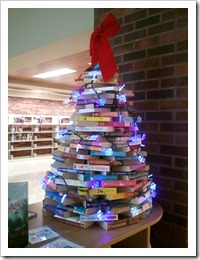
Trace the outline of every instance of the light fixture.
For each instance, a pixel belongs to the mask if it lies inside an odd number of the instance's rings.
[[[43,79],[52,77],[64,75],[76,72],[75,70],[70,69],[66,68],[62,68],[62,69],[55,70],[39,74],[35,75],[32,76],[38,78],[43,78]]]

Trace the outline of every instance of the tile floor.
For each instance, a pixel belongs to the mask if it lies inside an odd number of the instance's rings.
[[[44,158],[17,159],[8,161],[8,181],[10,182],[14,182],[27,181],[28,183],[28,199],[29,199],[28,203],[30,204],[42,201],[44,197],[44,191],[41,187],[40,185],[40,181],[48,170],[52,169],[51,168],[50,166],[53,161],[52,157],[42,157]]]

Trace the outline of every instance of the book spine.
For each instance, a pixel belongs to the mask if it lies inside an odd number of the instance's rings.
[[[103,148],[98,146],[89,146],[81,144],[79,144],[71,143],[70,146],[70,148],[84,149],[88,150],[101,151],[102,151]]]
[[[68,168],[60,168],[62,167],[58,168],[58,171],[63,172],[72,173],[76,173],[85,174],[88,172],[81,170],[76,170]]]
[[[74,163],[73,165],[73,169],[83,170],[96,171],[110,171],[110,166],[98,165],[93,166],[93,165],[82,164],[78,164]]]
[[[68,147],[62,146],[58,146],[58,151],[66,153],[69,153],[70,148]]]
[[[109,137],[115,137],[115,136],[120,138],[123,137],[130,137],[134,136],[134,132],[130,131],[126,132],[108,132],[104,133],[104,136]]]
[[[117,172],[123,171],[127,172],[126,171],[128,172],[137,170],[145,167],[146,165],[146,163],[138,163],[128,166],[121,166],[115,167],[117,166],[112,167],[112,171]]]
[[[79,188],[78,190],[78,194],[81,195],[87,195],[89,192],[89,195],[111,195],[116,194],[117,190],[116,188],[99,188],[93,189],[83,188]]]
[[[104,108],[106,107],[99,109],[101,108],[84,108],[86,109],[82,108],[84,109],[79,109],[78,113],[80,114],[85,113],[89,113],[98,112],[104,110],[105,112],[109,112],[110,110],[110,108]]]
[[[118,176],[116,175],[111,175],[95,174],[87,175],[89,174],[82,175],[84,174],[78,174],[77,177],[79,179],[82,181],[98,180],[117,180],[118,178]]]
[[[82,73],[82,77],[86,77],[90,76],[94,77],[92,76],[102,76],[102,74],[100,70],[93,70],[91,71],[87,71]]]
[[[112,212],[115,214],[121,214],[127,212],[131,211],[130,210],[130,206],[128,204],[127,206],[115,207],[112,208]]]
[[[102,165],[107,165],[114,166],[118,166],[122,165],[122,162],[114,160],[110,160],[96,159],[89,159],[88,162],[88,164],[93,165],[99,165],[97,164]]]
[[[125,221],[121,221],[123,222],[115,223],[114,222],[111,224],[112,223],[108,224],[107,229],[107,230],[111,230],[116,229],[120,227],[123,227],[127,225],[127,222]]]
[[[56,191],[66,191],[67,189],[67,187],[63,185],[58,186],[60,185],[55,184],[54,180],[56,179],[52,178],[54,179],[50,178],[47,178],[46,175],[43,179],[43,183],[52,189]]]
[[[134,188],[134,191],[138,191],[139,190],[148,183],[150,182],[146,180],[145,180],[143,181],[142,181],[136,184]]]
[[[105,153],[107,152],[102,151],[104,152],[92,151],[91,150],[90,155],[97,156],[111,156]],[[113,151],[112,156],[125,157],[126,156],[126,152],[122,151]]]
[[[107,126],[116,127],[134,127],[134,124],[131,122],[132,123],[128,122],[99,122],[99,126],[105,126],[109,127]]]
[[[109,142],[98,142],[94,141],[82,140],[74,140],[73,143],[76,144],[91,146],[106,147],[110,147],[113,145]]]
[[[93,89],[89,89],[83,90],[85,91],[81,94],[83,95],[94,94],[95,92],[96,91],[98,93],[103,93],[103,92],[112,90],[115,91],[119,91],[119,88],[116,86],[108,86],[110,87],[95,88],[95,91]]]
[[[150,190],[149,190],[142,196],[138,196],[134,198],[129,201],[131,204],[135,204],[138,205],[142,203],[147,199],[145,198],[149,198],[151,195]]]
[[[100,126],[96,126],[98,127],[75,127],[75,131],[88,132],[111,132],[115,129],[113,127],[107,126],[109,127],[103,126],[105,127],[101,126],[103,127]]]
[[[56,205],[43,205],[43,209],[45,209],[51,212],[54,212],[56,208]]]
[[[101,218],[97,217],[97,214],[93,214],[85,216],[80,216],[80,220],[83,221],[109,221],[118,220],[118,215],[110,215],[106,214],[101,216]]]
[[[71,140],[78,140],[82,139],[90,141],[105,140],[105,138],[101,137],[98,135],[78,135],[80,136],[75,135],[71,135]]]
[[[62,180],[64,179],[56,179],[55,182],[56,184],[65,185],[65,182],[67,185],[74,186],[83,186],[83,184],[80,180],[66,179]]]
[[[136,185],[136,180],[118,180],[114,181],[116,180],[111,181],[113,180],[107,181],[108,180],[103,180],[101,183],[102,186],[100,187],[106,187],[104,188],[109,187],[132,187]]]
[[[105,196],[105,199],[112,200],[124,199],[133,197],[135,196],[135,192],[121,192],[113,195],[109,195],[111,194]]]
[[[99,103],[99,99],[97,98],[93,98],[89,99],[89,98],[87,99],[81,99],[77,100],[76,105],[81,105],[79,106],[90,104],[97,104]],[[105,103],[107,104],[111,104],[113,103],[113,99],[107,99],[109,98],[105,99]]]
[[[84,227],[84,225],[82,223],[68,220],[60,217],[61,216],[55,215],[54,216],[55,221],[62,223],[63,223],[74,226],[79,227],[85,228]]]
[[[118,115],[127,116],[128,116],[128,112],[120,112],[122,113],[116,112],[94,112],[93,115],[95,117],[112,117],[110,118],[115,117],[113,118],[118,117],[120,116]],[[106,120],[101,120],[104,121]]]
[[[108,122],[112,121],[112,118],[111,117],[75,117],[75,121],[99,121],[97,122],[102,121]]]

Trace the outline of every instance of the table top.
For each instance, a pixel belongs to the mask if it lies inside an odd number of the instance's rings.
[[[88,248],[108,247],[122,240],[134,235],[143,230],[150,227],[160,221],[163,214],[163,210],[159,203],[155,201],[153,203],[153,209],[148,218],[140,219],[138,223],[115,229],[111,230],[104,230],[103,228],[96,224],[86,229],[58,222],[54,220],[53,216],[44,216],[42,210],[42,202],[37,203],[29,205],[29,210],[37,213],[37,217],[29,221],[29,229],[34,229],[46,225],[48,226],[65,238],[81,245]]]

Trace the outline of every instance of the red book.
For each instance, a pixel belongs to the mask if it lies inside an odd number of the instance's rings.
[[[132,180],[105,180],[101,181],[101,185],[103,185],[100,187],[132,187],[136,186],[136,180],[134,179]]]

